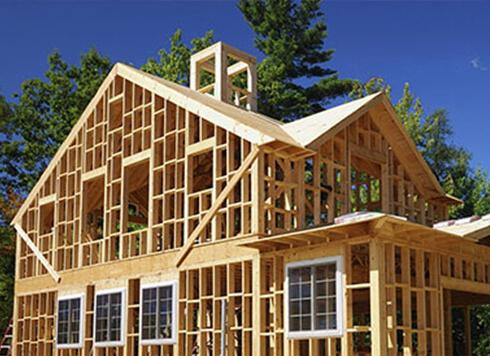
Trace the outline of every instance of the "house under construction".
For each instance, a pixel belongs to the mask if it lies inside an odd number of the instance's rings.
[[[452,309],[459,306],[466,311],[466,346],[471,351],[468,305],[490,303],[490,217],[447,222],[449,207],[462,202],[446,194],[402,126],[385,94],[379,93],[285,124],[256,112],[256,59],[251,56],[220,42],[192,56],[190,89],[121,64],[115,65],[12,221],[17,233],[13,355],[273,355],[452,355]]]

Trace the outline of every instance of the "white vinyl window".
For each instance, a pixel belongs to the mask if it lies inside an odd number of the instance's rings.
[[[83,310],[84,306],[83,299],[84,301],[83,294],[76,295],[64,296],[58,299],[57,337],[57,348],[78,348],[82,347],[83,339]]]
[[[342,257],[335,256],[306,261],[293,262],[286,265],[286,303],[285,314],[287,338],[308,338],[317,337],[340,336],[343,332],[342,323],[343,319],[342,306]]]
[[[95,308],[95,321],[94,325],[95,345],[98,346],[119,346],[124,344],[125,309],[125,289],[116,289],[98,292],[96,293]]]
[[[141,344],[170,344],[176,342],[176,320],[177,298],[177,282],[169,282],[142,286],[141,291],[140,323],[141,339]]]

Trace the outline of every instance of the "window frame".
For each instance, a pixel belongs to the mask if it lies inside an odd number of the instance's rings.
[[[79,293],[75,294],[58,296],[57,300],[56,309],[56,344],[56,349],[79,349],[83,347],[84,340],[85,314],[85,297],[84,293]],[[80,312],[79,329],[79,343],[67,343],[59,344],[59,337],[58,333],[59,329],[59,305],[60,301],[72,300],[75,299],[80,299]]]
[[[171,281],[163,281],[155,283],[149,283],[140,285],[139,328],[139,341],[141,345],[168,345],[177,343],[177,328],[178,298],[177,292],[178,288],[178,280],[173,280]],[[144,289],[150,289],[163,287],[167,287],[172,286],[172,323],[171,338],[165,338],[143,339],[143,293]]]
[[[126,326],[126,288],[122,288],[106,289],[104,290],[96,291],[94,298],[94,303],[93,326],[93,343],[94,347],[102,347],[121,346],[125,346]],[[97,323],[97,297],[103,295],[117,294],[115,293],[121,293],[121,320],[120,341],[96,341]]]
[[[284,284],[285,288],[284,293],[285,297],[284,306],[284,321],[286,337],[288,339],[305,339],[312,338],[339,337],[344,335],[344,314],[343,275],[344,271],[343,260],[343,256],[337,255],[339,256],[331,256],[314,259],[291,262],[286,264],[285,269],[285,280]],[[335,263],[336,268],[335,277],[336,299],[336,323],[337,327],[335,329],[313,330],[315,311],[314,304],[312,301],[312,330],[304,331],[291,331],[289,324],[289,304],[290,306],[289,293],[290,286],[289,279],[289,271],[294,268],[314,266],[333,263]],[[314,300],[314,294],[312,290],[312,300]]]

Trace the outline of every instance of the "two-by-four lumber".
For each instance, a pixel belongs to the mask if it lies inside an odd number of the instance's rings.
[[[227,185],[217,197],[212,206],[191,234],[177,257],[176,265],[178,268],[189,253],[196,240],[204,230],[207,225],[215,215],[225,200],[246,172],[259,155],[260,150],[259,146],[255,146],[243,162],[241,166],[232,177]]]

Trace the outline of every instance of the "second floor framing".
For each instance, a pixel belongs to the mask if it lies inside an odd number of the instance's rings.
[[[198,244],[212,243],[237,237],[256,235],[263,236],[335,222],[335,218],[348,213],[360,211],[378,211],[395,214],[428,226],[446,218],[449,199],[438,193],[431,193],[424,184],[420,172],[413,169],[413,163],[396,147],[388,129],[385,116],[390,115],[381,99],[363,110],[357,109],[345,116],[345,120],[311,144],[301,146],[288,126],[218,101],[174,84],[163,82],[129,67],[118,67],[103,85],[16,218],[24,231],[56,271],[64,271],[107,262],[179,249],[202,221],[220,194],[224,190],[255,148],[260,149],[257,158],[245,170],[196,240]],[[17,278],[25,278],[48,273],[24,240],[18,239]]]

